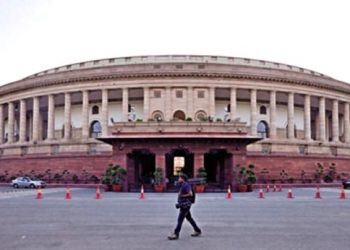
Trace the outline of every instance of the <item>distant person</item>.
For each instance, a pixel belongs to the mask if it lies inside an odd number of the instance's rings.
[[[202,232],[192,217],[190,211],[192,203],[192,199],[194,196],[191,185],[187,182],[188,178],[186,174],[181,173],[179,176],[178,182],[180,186],[179,194],[178,195],[178,201],[175,208],[179,209],[179,213],[178,218],[177,225],[175,229],[173,234],[169,236],[168,237],[169,240],[175,240],[179,239],[179,236],[184,219],[186,218],[192,226],[194,230],[194,231],[191,235],[192,237],[196,237],[200,236]]]

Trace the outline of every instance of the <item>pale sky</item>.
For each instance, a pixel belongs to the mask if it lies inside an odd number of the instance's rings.
[[[195,54],[233,56],[274,61],[307,68],[350,83],[350,20],[349,7],[350,1],[344,0],[323,1],[303,0],[240,0],[178,0],[174,1],[166,0],[15,0],[0,0],[0,85],[21,79],[29,75],[51,68],[82,61],[124,56],[170,54]]]

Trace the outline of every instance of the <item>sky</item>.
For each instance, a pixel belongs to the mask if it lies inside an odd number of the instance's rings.
[[[350,83],[350,16],[348,12],[350,1],[344,0],[326,1],[322,0],[195,0],[68,0],[0,0],[0,85],[15,81],[44,70],[83,61],[115,57],[146,55],[181,54],[214,55],[241,57],[273,61],[302,67],[322,73],[336,79]]]

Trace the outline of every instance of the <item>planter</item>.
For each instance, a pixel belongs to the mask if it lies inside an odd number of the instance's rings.
[[[112,185],[105,185],[105,187],[104,187],[106,192],[108,192],[112,191]]]
[[[239,187],[239,192],[247,192],[248,186],[246,185],[240,184]]]
[[[203,193],[205,189],[205,185],[203,184],[197,184],[199,185],[195,185],[195,189],[196,193]]]
[[[164,192],[165,186],[162,184],[158,184],[160,185],[154,185],[154,191],[158,193],[163,192]]]
[[[247,186],[247,192],[252,192],[253,190],[253,186],[254,185],[250,184],[248,185]]]
[[[121,192],[122,190],[122,185],[120,184],[113,184],[112,186],[112,190],[115,192]]]

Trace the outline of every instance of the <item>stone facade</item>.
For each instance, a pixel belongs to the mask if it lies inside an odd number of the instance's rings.
[[[237,155],[241,164],[255,163],[258,171],[267,168],[271,177],[276,179],[283,168],[295,179],[303,169],[311,176],[315,169],[315,163],[320,162],[326,166],[332,163],[336,164],[339,172],[349,173],[346,161],[350,159],[350,119],[349,115],[350,87],[347,83],[341,82],[319,73],[293,66],[277,63],[241,58],[185,55],[183,56],[149,56],[105,59],[68,65],[44,71],[15,82],[0,87],[0,174],[5,171],[17,174],[19,170],[26,171],[34,168],[40,171],[49,167],[57,171],[68,168],[73,172],[81,172],[85,165],[95,175],[101,175],[108,163],[119,162],[130,169],[130,178],[134,180],[135,169],[124,159],[127,155],[117,156],[114,147],[104,144],[95,138],[107,138],[117,131],[122,134],[132,126],[130,133],[137,132],[147,138],[148,129],[159,130],[159,123],[172,122],[171,130],[179,136],[184,128],[183,124],[192,123],[192,127],[204,129],[203,137],[207,132],[226,133],[228,128],[234,130],[238,128],[247,132],[247,136],[262,137],[260,141],[247,146],[244,156],[229,149],[227,154]],[[154,149],[155,165],[164,165],[166,161],[165,151]],[[201,165],[208,164],[203,156],[194,154],[194,171]],[[227,145],[218,143],[214,148],[228,149]],[[212,149],[202,146],[202,155]],[[194,138],[187,137],[187,143],[193,142]],[[194,123],[200,122],[208,125],[200,126]],[[237,164],[231,162],[233,172]]]

